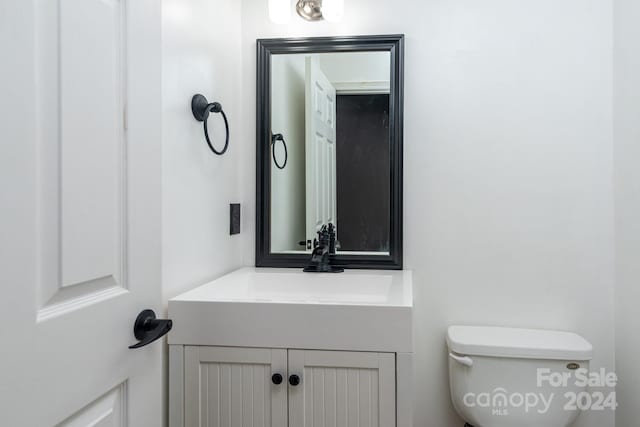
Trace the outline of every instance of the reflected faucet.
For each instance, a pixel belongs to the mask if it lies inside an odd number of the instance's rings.
[[[336,273],[343,272],[344,269],[330,264],[330,256],[336,254],[336,248],[339,248],[339,244],[336,240],[336,232],[335,227],[331,222],[327,225],[323,225],[318,233],[318,238],[313,249],[309,264],[302,270],[305,272],[327,272]]]

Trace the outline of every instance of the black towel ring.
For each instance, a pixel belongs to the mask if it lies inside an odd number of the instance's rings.
[[[287,163],[288,158],[288,154],[287,147],[284,137],[282,134],[274,134],[276,135],[272,135],[271,141],[272,155],[274,163],[279,169],[284,169]],[[277,162],[275,154],[275,144],[279,139],[282,143],[283,147],[284,147],[285,157],[283,164],[281,165]]]
[[[227,118],[219,102],[208,103],[207,98],[200,94],[197,94],[193,96],[191,104],[193,114],[196,120],[203,122],[205,139],[212,152],[218,155],[222,155],[227,151],[229,143],[229,127]],[[207,122],[210,112],[221,114],[224,121],[226,133],[225,143],[223,148],[220,152],[214,148],[209,136]]]

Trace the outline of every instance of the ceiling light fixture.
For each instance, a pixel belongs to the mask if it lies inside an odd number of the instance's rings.
[[[313,21],[326,20],[332,22],[338,22],[343,18],[344,0],[297,0],[296,5],[296,11],[299,16],[308,21]],[[269,8],[269,14],[270,18],[274,23],[283,24],[288,23],[291,15],[290,9],[291,5],[290,0],[268,0]]]
[[[322,6],[322,0],[299,0],[296,5],[296,10],[299,16],[308,21],[317,21],[323,19]]]

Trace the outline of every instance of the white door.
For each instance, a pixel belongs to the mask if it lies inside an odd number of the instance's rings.
[[[336,217],[336,90],[321,70],[318,56],[307,56],[306,60],[305,75],[305,94],[306,140],[305,144],[306,170],[306,228],[307,240],[312,240],[317,237],[316,233],[322,225],[333,223],[337,228]]]
[[[357,427],[361,426],[380,427],[392,427],[396,425],[395,358],[394,353],[375,353],[328,351],[289,350],[288,361],[289,375],[299,375],[300,385],[289,387],[289,427]]]
[[[0,11],[0,136],[0,174],[1,220],[0,257],[3,295],[0,301],[0,425],[10,427],[95,426],[159,427],[163,424],[161,344],[155,343],[135,351],[127,348],[136,341],[131,330],[137,314],[145,307],[161,311],[160,240],[160,2],[153,0],[2,0]]]
[[[233,348],[197,346],[185,346],[185,427],[242,427],[246,426],[277,427],[287,427],[287,350],[279,349]],[[275,384],[271,378],[276,374],[280,375],[279,384]]]

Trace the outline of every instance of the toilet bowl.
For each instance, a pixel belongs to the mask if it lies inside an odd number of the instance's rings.
[[[491,327],[465,326],[450,326],[446,337],[449,353],[449,370],[451,398],[456,411],[472,427],[568,427],[574,423],[585,403],[589,363],[593,352],[591,344],[577,334],[567,332]]]

